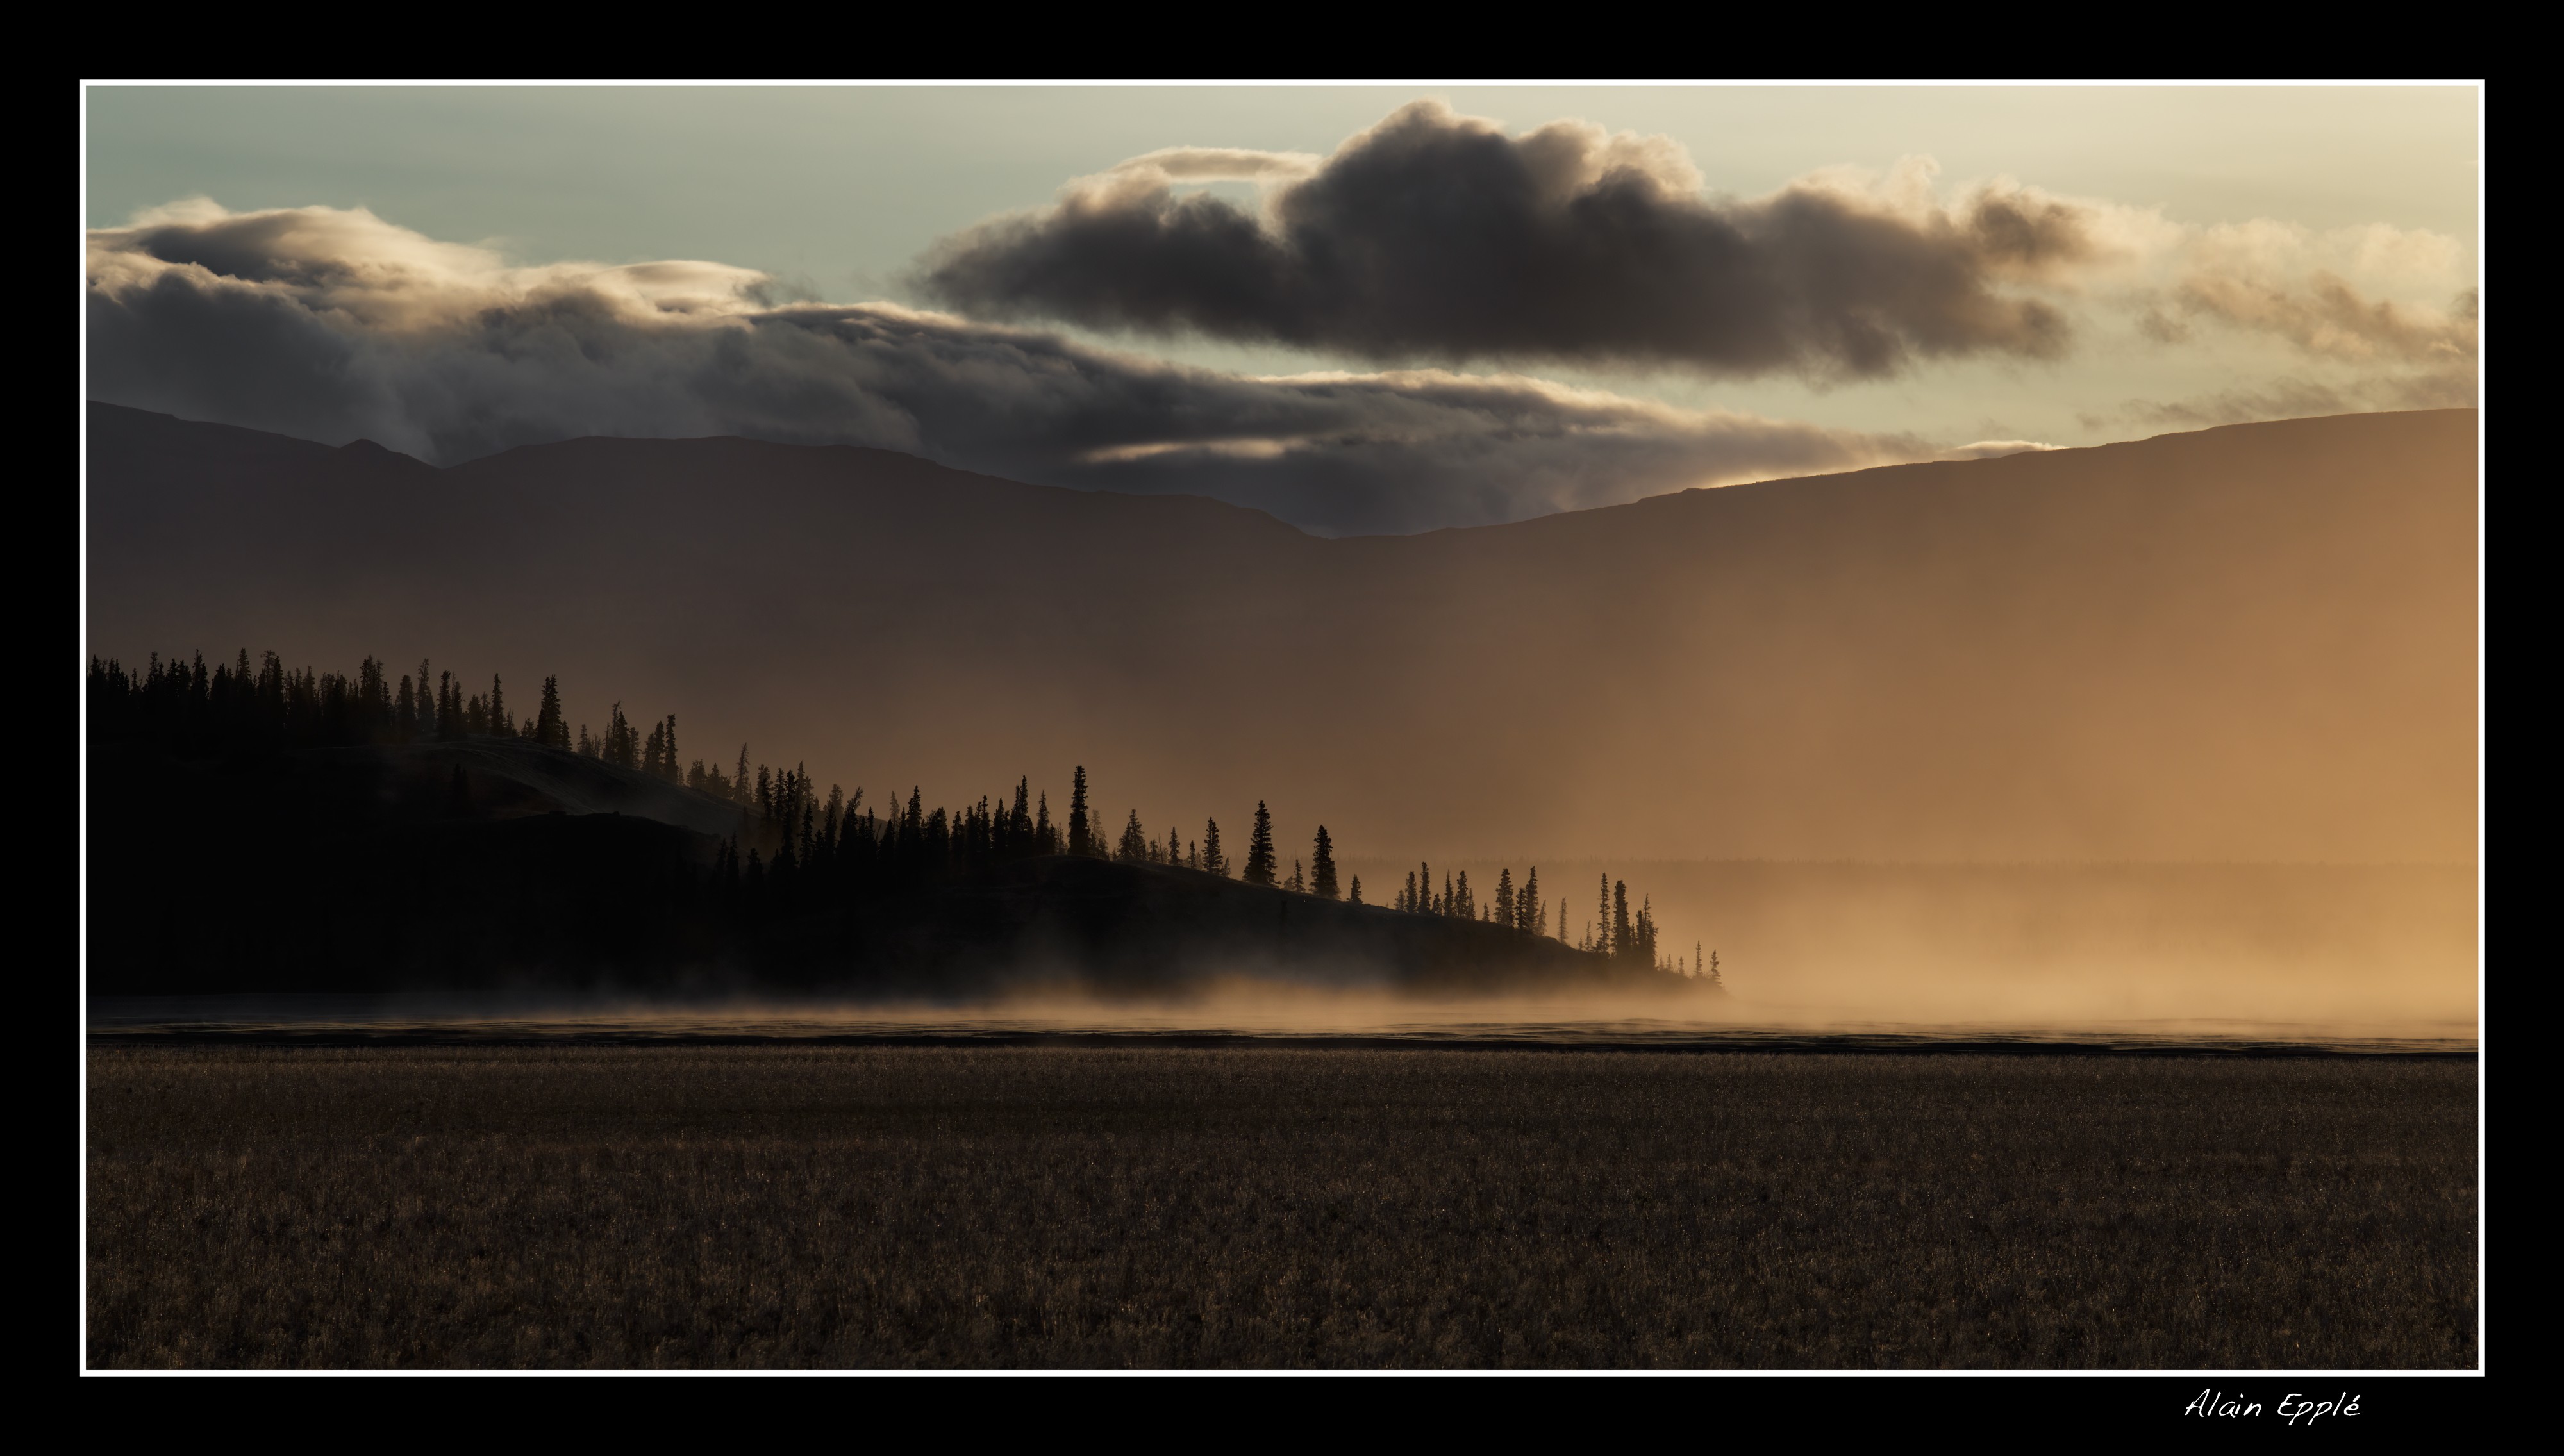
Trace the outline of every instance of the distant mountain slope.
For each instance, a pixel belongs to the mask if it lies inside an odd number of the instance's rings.
[[[1328,541],[1210,500],[1073,493],[978,477],[886,452],[720,441],[564,441],[439,471],[372,447],[329,448],[92,404],[90,641],[98,653],[275,648],[292,661],[343,667],[365,654],[506,678],[521,704],[545,672],[561,673],[573,720],[602,724],[611,693],[638,719],[677,714],[682,753],[729,762],[742,740],[850,786],[970,799],[1027,772],[1059,794],[1074,762],[1092,771],[1109,824],[1136,805],[1150,831],[1217,815],[1232,835],[1259,797],[1272,802],[1287,852],[1323,820],[1350,852],[1823,858],[2465,860],[2474,845],[2474,412],[2364,415],[2240,426],[2119,445],[1699,491],[1497,527]]]

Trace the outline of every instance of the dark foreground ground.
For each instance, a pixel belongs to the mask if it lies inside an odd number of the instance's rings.
[[[1413,1051],[738,1048],[502,1050],[96,1049],[89,1060],[89,1359],[100,1366],[1216,1365],[2432,1367],[2475,1362],[2474,1065],[2470,1062]]]

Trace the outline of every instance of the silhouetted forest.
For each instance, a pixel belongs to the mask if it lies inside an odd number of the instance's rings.
[[[674,974],[913,988],[962,985],[1022,967],[1152,985],[1238,961],[1330,959],[1416,985],[1596,977],[1713,981],[1707,966],[1661,956],[1651,909],[1605,878],[1592,932],[1568,942],[1569,902],[1552,918],[1535,868],[1516,884],[1508,867],[1483,905],[1463,872],[1435,890],[1425,865],[1385,906],[1367,904],[1359,878],[1343,886],[1326,827],[1284,874],[1267,804],[1256,803],[1242,867],[1231,864],[1216,818],[1153,833],[1134,809],[1112,833],[1081,764],[1059,815],[1027,776],[970,804],[928,807],[917,787],[883,805],[740,750],[728,767],[684,754],[674,715],[636,726],[617,702],[600,730],[564,718],[557,678],[543,680],[532,714],[513,715],[505,683],[366,659],[353,675],[298,670],[243,650],[229,663],[152,658],[141,672],[94,659],[89,684],[93,958],[108,982],[155,986],[456,984],[519,976],[663,980]]]

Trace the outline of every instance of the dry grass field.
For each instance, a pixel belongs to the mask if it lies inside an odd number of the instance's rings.
[[[90,1054],[88,1358],[99,1366],[1081,1366],[2426,1367],[2475,1361],[2474,1065],[2461,1062],[1418,1051],[732,1048],[511,1050],[116,1049]]]

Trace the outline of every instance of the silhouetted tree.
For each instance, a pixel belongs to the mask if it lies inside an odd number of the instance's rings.
[[[1225,877],[1228,872],[1228,865],[1221,850],[1218,827],[1214,819],[1207,819],[1204,836],[1201,841],[1201,861],[1200,868],[1209,873]]]
[[[639,738],[618,703],[612,707],[601,755],[605,761],[627,769],[639,767]]]
[[[1249,854],[1241,877],[1246,883],[1267,886],[1275,883],[1276,859],[1272,836],[1270,815],[1263,801],[1259,801],[1251,833]]]
[[[544,682],[538,712],[534,721],[534,738],[540,743],[547,746],[566,748],[570,745],[568,730],[562,714],[556,676],[547,676]]]
[[[515,726],[509,716],[505,706],[502,681],[499,675],[494,674],[493,683],[487,701],[487,718],[490,726],[488,730],[496,735],[511,736],[515,734]]]
[[[1360,876],[1352,876],[1349,893],[1349,903],[1358,906],[1364,904]]]
[[[1094,848],[1090,834],[1087,800],[1087,777],[1083,765],[1075,768],[1071,803],[1068,821],[1068,854],[1083,857],[1093,852]]]
[[[1333,901],[1339,898],[1338,871],[1332,852],[1331,838],[1325,826],[1321,824],[1316,831],[1312,860],[1312,889],[1320,898]]]
[[[1148,862],[1154,858],[1135,808],[1130,814],[1118,848],[1118,858],[1130,862]]]

